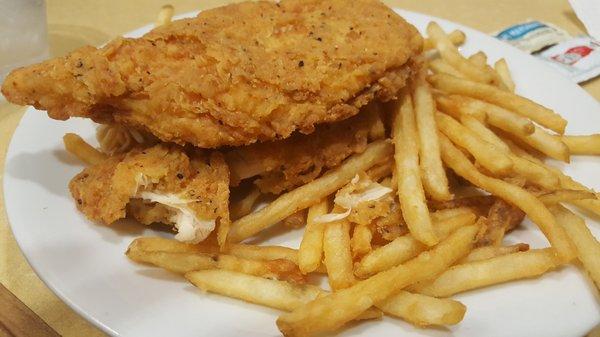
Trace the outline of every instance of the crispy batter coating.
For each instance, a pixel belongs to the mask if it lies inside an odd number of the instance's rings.
[[[119,38],[99,49],[88,46],[77,50],[66,56],[13,71],[3,83],[2,92],[12,103],[32,105],[39,109],[47,110],[50,117],[63,120],[73,116],[89,117],[101,123],[116,122],[149,131],[164,141],[210,148],[226,145],[241,145],[265,140],[286,138],[295,130],[310,134],[316,124],[341,120],[357,114],[360,107],[375,99],[385,101],[394,98],[413,71],[416,61],[412,58],[422,50],[422,39],[414,27],[377,0],[284,0],[278,3],[265,1],[240,3],[202,12],[195,18],[175,21],[168,25],[159,27],[138,39]]]
[[[231,171],[232,183],[236,185],[238,181],[255,176],[259,177],[253,182],[260,188],[261,192],[277,194],[300,186],[313,180],[329,169],[339,165],[342,161],[353,154],[363,152],[372,136],[371,131],[374,125],[379,124],[379,117],[375,111],[365,111],[353,117],[337,123],[320,125],[311,135],[295,134],[286,140],[253,144],[248,146],[235,148],[229,151],[225,155]]]
[[[100,164],[86,168],[71,180],[69,187],[79,210],[92,220],[108,224],[125,217],[128,213],[141,222],[147,224],[158,222],[176,225],[173,217],[178,210],[160,203],[141,199],[149,191],[152,195],[167,196],[185,201],[185,206],[197,219],[215,220],[219,223],[228,222],[229,176],[227,166],[221,154],[216,152],[209,155],[200,152],[186,153],[180,146],[160,144],[146,149],[134,149],[127,153],[111,157]]]

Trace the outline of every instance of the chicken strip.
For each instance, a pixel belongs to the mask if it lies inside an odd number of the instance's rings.
[[[422,50],[422,39],[414,27],[378,0],[284,0],[278,3],[266,1],[240,3],[204,11],[195,18],[180,20],[156,28],[139,39],[119,38],[98,49],[88,45],[65,56],[13,71],[3,83],[2,92],[10,102],[47,110],[50,117],[62,120],[75,116],[88,117],[105,124],[115,122],[150,132],[164,141],[210,148],[226,145],[242,145],[260,141],[286,138],[295,130],[311,134],[316,124],[341,120],[357,114],[360,108],[374,99],[386,101],[394,98],[418,65],[415,56]]]
[[[228,169],[221,154],[216,152],[206,154],[194,151],[188,155],[180,146],[160,144],[146,149],[134,149],[127,153],[111,157],[103,162],[85,169],[71,180],[69,187],[79,210],[91,220],[107,224],[130,215],[145,224],[157,222],[173,225],[177,231],[176,239],[183,241],[197,243],[206,238],[217,226],[229,226],[228,204],[229,194],[229,178]]]
[[[307,135],[297,133],[284,140],[260,143],[235,148],[225,153],[226,160],[231,170],[231,181],[234,186],[241,180],[253,177],[259,177],[253,181],[263,193],[279,194],[309,182],[313,180],[329,169],[337,166],[344,160],[353,154],[363,152],[369,141],[382,138],[385,132],[379,113],[377,105],[371,104],[364,112],[338,123],[319,125],[314,133]]]

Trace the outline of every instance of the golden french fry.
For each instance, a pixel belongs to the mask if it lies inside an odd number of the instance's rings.
[[[211,242],[204,241],[197,244],[186,243],[171,239],[168,239],[160,237],[139,237],[132,241],[128,248],[129,251],[161,251],[173,253],[219,253],[219,247]]]
[[[468,59],[471,63],[477,67],[482,68],[486,68],[487,66],[487,55],[481,51],[478,52],[470,56]]]
[[[353,266],[352,255],[350,245],[350,224],[346,219],[326,224],[323,239],[324,263],[327,270],[329,285],[334,290],[345,289],[356,282],[353,272]]]
[[[232,271],[224,270],[214,269],[212,270],[205,270],[186,273],[185,277],[193,284],[204,291],[210,292],[285,311],[290,311],[320,296],[326,295],[328,293],[316,286],[308,284],[299,285],[277,280],[267,279]],[[381,317],[381,311],[375,308],[371,308],[356,318],[358,320],[378,318]]]
[[[514,245],[506,246],[489,246],[479,247],[474,249],[465,257],[458,262],[461,264],[472,262],[485,260],[496,257],[518,252],[529,251],[529,245],[524,243],[519,243]]]
[[[158,267],[177,273],[183,274],[190,271],[199,270],[212,269],[217,268],[217,258],[218,254],[196,253],[188,253],[182,252],[178,253],[161,251],[148,251],[132,249],[128,249],[126,253],[127,257],[134,261],[139,262],[152,264]]]
[[[327,331],[333,331],[358,316],[373,305],[383,301],[398,292],[403,288],[411,284],[433,277],[444,270],[471,250],[474,236],[478,230],[477,226],[467,226],[459,229],[446,239],[428,251],[420,254],[419,256],[403,265],[398,266],[359,282],[350,287],[317,299],[297,308],[292,312],[281,315],[277,321],[277,325],[282,333],[286,336],[307,336]],[[324,312],[328,314],[327,319],[323,319]]]
[[[238,219],[250,213],[256,202],[261,195],[261,191],[255,185],[251,190],[246,196],[241,199],[230,205],[230,214],[232,219]]]
[[[411,293],[406,291],[400,291],[400,292],[377,304],[377,307],[387,314],[401,318],[417,326],[440,325],[453,325],[459,323],[463,318],[466,311],[466,306],[460,302],[450,299],[440,299],[420,294]]]
[[[466,215],[470,216],[475,214],[472,208],[468,206],[456,206],[458,207],[453,207],[442,209],[437,210],[430,214],[432,221],[437,223],[442,221],[447,220]],[[448,201],[451,202],[453,201]]]
[[[366,171],[366,173],[372,181],[379,181],[384,178],[388,177],[392,174],[393,166],[393,161],[386,161],[382,163],[373,167]]]
[[[66,133],[63,137],[63,142],[66,150],[71,153],[84,162],[90,165],[95,165],[103,161],[109,157],[93,147],[83,140],[79,135],[72,133]]]
[[[557,177],[549,171],[536,163],[513,154],[509,146],[500,139],[497,135],[478,120],[468,115],[461,116],[461,123],[482,139],[494,145],[511,159],[513,163],[513,171],[517,174],[523,177],[528,181],[549,190],[553,190],[559,187],[559,181]]]
[[[595,134],[591,135],[567,136],[562,136],[562,142],[566,144],[569,149],[570,153],[576,155],[600,155],[600,134]]]
[[[556,218],[558,223],[563,226],[576,247],[578,258],[581,262],[598,288],[600,289],[600,244],[586,225],[584,220],[567,209],[559,205],[551,207],[552,212]]]
[[[448,182],[440,157],[439,147],[438,134],[435,122],[435,104],[428,84],[420,73],[412,96],[414,103],[414,107],[406,105],[404,109],[411,112],[412,116],[407,122],[410,123],[415,119],[418,139],[408,140],[411,143],[415,143],[415,148],[418,149],[418,162],[420,166],[422,183],[425,190],[433,199],[440,200],[447,200],[451,199],[451,195],[449,191]],[[392,132],[398,132],[398,128],[394,128]],[[409,124],[408,128],[412,128]]]
[[[297,263],[298,257],[298,252],[296,249],[280,246],[259,246],[243,244],[229,244],[227,247],[227,253],[239,257],[256,260],[267,260],[286,259],[295,263]]]
[[[305,274],[312,272],[318,268],[321,263],[323,252],[323,237],[325,228],[324,224],[317,223],[313,222],[315,218],[328,212],[328,203],[327,199],[323,199],[323,200],[309,208],[307,218],[307,224],[298,252],[298,265],[302,273]]]
[[[515,84],[510,73],[510,71],[507,64],[505,59],[501,58],[494,64],[494,68],[499,77],[504,85],[510,92],[514,92],[515,90]]]
[[[537,123],[562,135],[568,122],[555,112],[528,99],[497,88],[493,86],[463,79],[457,78],[444,74],[434,74],[429,77],[429,80],[435,88],[454,94],[458,94],[476,98],[499,106],[512,111],[529,118]]]
[[[561,138],[550,134],[541,128],[536,126],[533,134],[525,136],[515,134],[511,135],[515,137],[519,140],[554,159],[569,163],[570,154],[568,146],[562,142]]]
[[[437,112],[436,115],[436,122],[440,131],[446,135],[452,142],[467,150],[476,160],[479,164],[494,174],[501,175],[506,175],[512,171],[513,163],[509,156],[504,152],[498,149],[492,144],[487,142],[479,137],[470,130],[451,117],[442,113]]]
[[[459,30],[455,30],[448,34],[448,37],[454,45],[459,45],[463,44],[466,38],[466,37],[465,33]],[[435,44],[429,39],[425,39],[424,42],[424,50],[428,50],[433,49],[435,48]]]
[[[428,65],[430,70],[431,70],[435,73],[444,73],[455,77],[462,78],[466,78],[466,76],[464,75],[455,68],[449,64],[444,60],[440,58],[441,59],[434,59],[429,61]]]
[[[172,17],[174,12],[174,8],[172,5],[168,4],[163,6],[162,6],[157,18],[157,20],[155,24],[156,27],[161,26],[169,24],[172,20]]]
[[[427,246],[419,242],[412,235],[406,235],[397,238],[387,244],[373,250],[362,258],[362,260],[355,265],[355,274],[359,277],[363,278],[391,268],[400,264],[412,258],[427,249]],[[473,224],[476,219],[476,215],[470,209],[467,212],[448,218],[437,221],[434,225],[434,229],[438,237],[443,240],[445,238],[458,228]]]
[[[531,219],[543,232],[564,262],[568,262],[574,258],[575,251],[563,228],[557,225],[555,219],[543,203],[530,193],[519,187],[505,182],[501,180],[486,176],[479,172],[463,153],[457,149],[445,136],[441,136],[440,141],[442,149],[442,157],[447,166],[454,170],[457,174],[480,188],[513,204],[523,210]]]
[[[558,169],[547,165],[537,158],[531,155],[514,144],[509,142],[508,145],[511,146],[511,150],[517,154],[545,168],[554,174],[559,180],[561,187],[565,189],[583,190],[591,192],[595,192],[594,191],[582,184],[576,181],[572,178],[568,176]],[[568,202],[580,208],[600,216],[600,200],[596,199],[574,200]]]
[[[491,73],[474,65],[463,57],[438,24],[434,22],[430,22],[427,27],[427,32],[429,39],[433,42],[441,57],[458,70],[472,80],[484,83],[491,83],[493,79]]]
[[[309,207],[336,191],[347,183],[358,173],[366,170],[391,154],[393,150],[392,146],[383,139],[369,144],[364,152],[352,156],[341,164],[313,181],[282,195],[261,210],[247,215],[233,222],[230,229],[228,240],[233,243],[241,241],[277,223],[286,217],[298,211]]]
[[[490,124],[500,129],[516,135],[527,136],[533,134],[535,131],[535,125],[527,118],[495,105],[479,100],[464,96],[456,95],[450,96],[463,105],[459,106],[466,112],[468,112],[475,117],[477,113],[485,113],[487,117],[485,121]],[[478,120],[483,121],[482,119],[478,118]]]
[[[315,286],[307,284],[301,285],[291,284],[283,281],[268,279],[233,271],[225,270],[214,269],[189,272],[185,274],[186,278],[197,287],[205,291],[211,292],[242,300],[249,302],[287,311],[291,311],[316,298],[321,294],[322,290]]]
[[[305,280],[299,271],[298,267],[291,261],[284,259],[272,260],[268,261],[264,260],[254,260],[242,258],[231,255],[210,253],[186,252],[148,251],[140,249],[140,245],[131,245],[126,253],[129,258],[137,262],[149,263],[167,270],[177,273],[183,274],[192,271],[210,269],[224,269],[262,277],[274,278],[291,281],[295,283],[305,283]]]
[[[417,140],[414,111],[412,107],[411,97],[405,94],[400,105],[396,109],[393,124],[392,134],[395,150],[396,173],[398,185],[398,196],[403,216],[410,231],[416,239],[428,245],[435,245],[438,241],[432,228],[421,178],[421,172],[419,169],[419,146]]]
[[[482,109],[478,109],[472,108],[468,105],[464,103],[465,100],[463,96],[453,95],[449,96],[441,95],[437,95],[435,98],[437,104],[437,108],[441,111],[451,116],[456,119],[460,119],[463,115],[467,115],[477,119],[482,122],[485,122],[487,118],[486,111]]]
[[[579,200],[590,199],[596,199],[596,194],[590,191],[582,190],[562,189],[548,192],[538,195],[538,199],[545,204],[549,205],[556,204],[562,202],[567,202]]]
[[[370,225],[364,224],[359,224],[354,227],[352,236],[350,244],[351,246],[352,255],[354,259],[361,257],[370,252],[372,248],[371,243],[373,233]]]
[[[485,260],[456,265],[447,270],[432,280],[423,282],[410,287],[411,291],[437,297],[447,297],[460,292],[515,280],[527,278],[537,277],[559,266],[561,263],[556,257],[556,251],[552,248],[537,249],[509,254],[496,257]]]

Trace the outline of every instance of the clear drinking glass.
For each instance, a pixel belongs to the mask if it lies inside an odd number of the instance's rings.
[[[0,83],[4,80],[5,76],[14,68],[38,62],[48,57],[49,50],[48,45],[46,15],[46,8],[44,0],[0,0]]]

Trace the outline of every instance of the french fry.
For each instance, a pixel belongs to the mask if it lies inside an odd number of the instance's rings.
[[[253,303],[287,311],[293,310],[318,297],[323,291],[315,286],[307,284],[301,285],[292,284],[283,281],[268,279],[233,271],[215,269],[210,270],[195,271],[186,273],[185,276],[191,283],[202,290],[219,294]]]
[[[477,67],[482,68],[486,68],[487,66],[487,55],[481,51],[478,52],[470,56],[468,59],[471,63]]]
[[[499,77],[504,85],[510,92],[514,92],[515,90],[515,84],[510,73],[510,71],[507,64],[505,59],[501,58],[494,64],[494,68]]]
[[[479,137],[470,130],[451,117],[447,115],[438,112],[436,115],[436,122],[441,132],[445,134],[451,141],[470,152],[479,164],[494,174],[499,175],[506,175],[512,171],[513,163],[509,156],[504,152],[498,149],[492,144],[487,142]]]
[[[330,287],[335,291],[346,288],[355,283],[355,279],[353,271],[353,266],[352,255],[350,245],[350,223],[346,219],[335,222],[327,223],[325,229],[323,239],[324,263],[326,267]]]
[[[309,284],[299,285],[277,280],[268,279],[231,271],[214,269],[186,273],[185,277],[193,284],[204,291],[210,292],[277,309],[287,311],[291,311],[300,306],[311,301],[320,296],[326,295],[328,293],[318,287]],[[381,311],[375,308],[371,308],[356,318],[358,320],[377,318],[381,317]]]
[[[232,219],[238,219],[250,213],[256,202],[261,195],[261,191],[255,185],[248,194],[243,198],[234,203],[231,204],[230,209],[230,214]]]
[[[398,196],[403,216],[410,231],[416,239],[428,245],[435,245],[438,241],[432,228],[424,192],[421,180],[421,172],[419,169],[419,162],[417,137],[415,125],[415,118],[410,96],[405,95],[400,104],[396,109],[394,118],[392,135],[394,143],[395,151],[396,173],[398,185]]]
[[[556,258],[556,251],[552,248],[535,249],[524,252],[513,253],[479,261],[456,265],[447,270],[438,276],[433,280],[420,283],[408,288],[412,291],[431,296],[438,297],[447,297],[451,295],[469,290],[506,282],[514,280],[537,277],[561,265],[561,261]]]
[[[573,247],[563,228],[557,225],[555,219],[542,202],[530,193],[517,186],[515,186],[500,180],[486,176],[479,172],[463,153],[452,144],[446,137],[442,136],[439,141],[442,146],[442,157],[447,166],[454,170],[458,175],[464,178],[473,184],[513,204],[523,210],[542,231],[556,250],[557,254],[561,257],[562,261],[567,262],[573,259],[575,252]]]
[[[168,4],[163,6],[162,6],[157,18],[157,20],[155,24],[156,27],[167,25],[172,21],[172,17],[174,12],[174,8],[172,5]]]
[[[485,260],[496,257],[518,252],[529,251],[529,245],[524,243],[519,243],[514,245],[506,246],[489,246],[479,247],[474,249],[465,257],[458,262],[461,264],[472,262]]]
[[[576,181],[572,178],[568,176],[558,169],[547,165],[537,158],[531,155],[517,146],[513,143],[508,143],[512,151],[521,156],[545,168],[554,174],[559,180],[561,187],[565,189],[583,190],[591,192],[595,192],[594,191],[582,184]],[[568,202],[580,208],[600,216],[600,200],[596,199],[574,200]]]
[[[541,128],[536,126],[533,134],[526,136],[515,134],[511,135],[514,137],[535,149],[552,158],[558,160],[568,163],[570,155],[569,149],[566,144],[562,142],[561,138],[550,134]]]
[[[355,259],[363,256],[371,251],[371,242],[373,235],[373,233],[370,225],[364,224],[359,224],[354,227],[352,236],[350,244],[351,245],[352,257]]]
[[[298,257],[298,252],[296,249],[280,246],[259,246],[243,244],[231,244],[227,246],[227,253],[239,257],[256,260],[267,260],[286,259],[295,263],[297,263]]]
[[[323,199],[323,200],[309,208],[307,218],[307,224],[298,252],[298,265],[302,273],[305,274],[312,272],[318,268],[321,263],[323,252],[323,238],[325,226],[324,224],[319,224],[314,222],[314,219],[319,216],[327,213],[328,209],[328,203],[327,199]]]
[[[210,269],[221,269],[239,272],[257,276],[291,281],[295,283],[305,283],[304,279],[297,267],[293,262],[283,259],[267,261],[252,260],[237,257],[232,255],[182,252],[177,253],[161,251],[148,251],[132,249],[127,250],[126,255],[131,259],[137,262],[148,263],[176,273],[184,274],[191,271]]]
[[[368,170],[366,172],[370,179],[374,181],[379,181],[385,177],[387,177],[391,175],[393,168],[393,161],[384,161],[384,162],[371,168]]]
[[[544,203],[544,204],[551,205],[563,202],[568,202],[587,199],[596,199],[596,194],[590,191],[584,190],[561,189],[554,191],[545,193],[538,195],[538,199]]]
[[[87,164],[91,165],[95,165],[100,163],[109,157],[93,147],[83,140],[79,135],[72,133],[66,133],[63,137],[63,142],[66,150]]]
[[[434,59],[429,61],[428,66],[429,64],[429,69],[431,70],[435,73],[444,73],[455,77],[462,78],[466,78],[466,76],[460,72],[455,68],[442,59]]]
[[[407,113],[410,111],[413,116],[412,118],[405,117],[409,124],[415,119],[418,139],[408,140],[406,144],[413,143],[418,152],[422,183],[425,190],[433,199],[440,200],[447,200],[451,199],[451,195],[449,191],[448,182],[441,160],[439,153],[439,147],[438,134],[435,122],[435,104],[428,84],[420,73],[412,96],[414,103],[414,107],[407,105],[410,103],[402,104]],[[393,128],[392,133],[400,131],[397,128]],[[396,143],[399,137],[394,137]],[[413,127],[409,126],[406,128],[411,128],[410,133]]]
[[[478,229],[476,226],[467,226],[459,229],[446,239],[431,249],[405,264],[380,273],[368,279],[358,282],[350,287],[317,299],[280,316],[277,321],[277,325],[282,333],[287,337],[312,335],[322,332],[335,330],[358,316],[373,305],[383,301],[407,286],[425,279],[431,278],[444,270],[471,250],[473,239]],[[328,314],[327,319],[323,319],[324,312]]]
[[[600,289],[600,244],[586,225],[583,219],[562,206],[557,205],[550,208],[556,218],[558,223],[563,226],[576,247],[578,258],[582,263],[585,269],[598,288]]]
[[[428,248],[425,245],[416,240],[412,235],[406,235],[397,238],[385,245],[372,250],[369,254],[365,255],[360,262],[356,263],[355,268],[355,274],[359,277],[363,278],[391,268],[400,264],[414,257]],[[441,220],[434,224],[434,229],[438,237],[442,240],[459,228],[472,224],[476,221],[476,216],[470,209],[468,212]]]
[[[497,88],[493,86],[463,79],[457,78],[444,74],[433,74],[428,79],[435,88],[454,94],[458,94],[476,98],[499,106],[515,112],[532,120],[539,124],[552,130],[560,134],[564,133],[567,121],[555,112],[536,103],[528,99]]]
[[[484,83],[488,83],[492,82],[493,78],[489,72],[474,65],[463,57],[438,24],[434,22],[430,22],[427,27],[427,33],[430,40],[434,43],[435,47],[439,52],[441,57],[458,70],[472,80]]]
[[[211,242],[204,241],[197,244],[186,243],[171,239],[168,239],[160,237],[140,237],[133,240],[127,250],[140,251],[161,251],[173,253],[219,253],[219,247]]]
[[[569,149],[570,153],[576,155],[600,155],[600,134],[593,134],[595,135],[566,136],[562,136],[562,142],[566,144]]]
[[[465,33],[459,30],[455,30],[448,34],[448,37],[454,45],[459,45],[463,44],[466,38]],[[425,39],[424,42],[424,50],[430,50],[435,48],[435,44],[429,39]]]
[[[384,313],[401,318],[417,326],[442,325],[453,325],[459,323],[463,318],[466,311],[466,306],[460,302],[450,299],[440,299],[420,294],[416,294],[401,290],[400,292],[377,304],[377,308],[381,309]]]
[[[453,95],[449,96],[445,95],[436,95],[435,98],[437,104],[437,108],[441,111],[449,115],[458,120],[464,115],[470,116],[482,122],[482,123],[486,121],[487,117],[486,111],[482,109],[478,108],[474,108],[464,103],[465,99],[463,96]]]
[[[242,241],[263,230],[276,224],[288,216],[298,211],[309,207],[317,203],[322,199],[336,191],[347,183],[358,173],[366,170],[390,155],[393,150],[391,144],[382,140],[369,144],[363,153],[354,155],[345,161],[339,166],[329,171],[322,176],[302,186],[284,194],[279,197],[263,209],[245,216],[233,222],[230,229],[228,240],[233,243]]]
[[[462,124],[483,139],[488,142],[494,145],[500,150],[510,157],[513,163],[513,169],[515,173],[527,179],[527,181],[534,184],[549,190],[553,190],[559,187],[560,184],[558,178],[553,174],[542,166],[512,153],[509,146],[505,143],[496,135],[482,123],[478,120],[470,116],[461,116]]]

